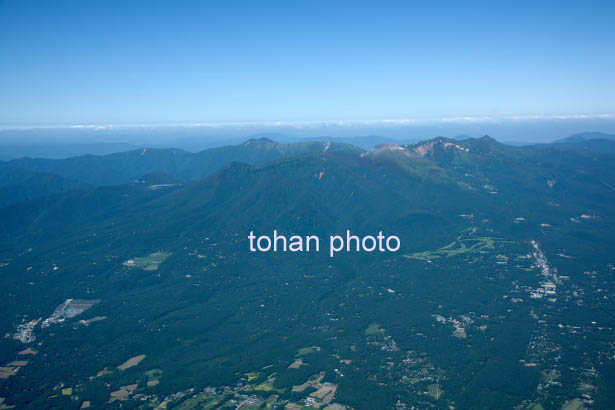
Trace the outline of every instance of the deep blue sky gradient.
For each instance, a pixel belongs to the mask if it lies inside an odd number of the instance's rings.
[[[366,120],[410,118],[433,119],[463,116],[503,116],[596,114],[615,113],[615,2],[514,2],[306,1],[43,1],[13,0],[0,2],[0,125],[177,123],[182,122]]]

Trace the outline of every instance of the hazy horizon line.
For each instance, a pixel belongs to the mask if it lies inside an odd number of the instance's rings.
[[[403,126],[458,123],[462,124],[477,123],[490,123],[547,121],[586,120],[615,119],[615,113],[604,113],[602,114],[575,114],[553,115],[520,115],[498,116],[458,116],[434,118],[404,118],[370,119],[359,120],[354,119],[317,120],[229,121],[160,122],[110,123],[86,123],[60,124],[18,125],[0,124],[0,130],[25,129],[80,129],[101,130],[117,128],[197,127],[210,128],[248,128],[252,127],[295,128],[300,129],[305,128],[329,126],[336,127],[371,126],[377,125],[382,126]]]

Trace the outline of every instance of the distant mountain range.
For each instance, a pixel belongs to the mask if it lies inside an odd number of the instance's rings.
[[[292,137],[284,134],[272,132],[266,132],[254,134],[242,138],[238,137],[217,138],[197,135],[185,136],[182,130],[170,129],[166,139],[159,135],[163,130],[156,129],[155,133],[160,136],[146,144],[131,144],[116,142],[89,142],[77,143],[72,129],[68,134],[72,139],[64,141],[61,130],[53,130],[50,136],[45,140],[45,130],[19,131],[0,130],[0,160],[8,161],[25,157],[31,158],[64,159],[77,156],[90,155],[103,155],[136,150],[144,147],[161,149],[174,148],[195,153],[212,148],[217,148],[230,145],[239,145],[247,139],[256,139],[267,138],[281,143],[292,144],[299,142],[310,142],[327,141],[355,145],[368,151],[378,144],[390,142],[402,144],[419,142],[421,138],[411,137],[369,135],[363,136],[346,136]],[[559,144],[570,144],[588,140],[612,140],[614,135],[598,132],[583,132],[553,142]],[[467,134],[461,134],[452,138],[458,140],[462,140],[472,138]],[[515,146],[528,145],[528,143],[510,143]],[[89,135],[81,139],[86,141],[94,136]],[[23,133],[23,138],[16,138]],[[114,137],[120,138],[122,134]],[[592,149],[591,145],[586,149]]]
[[[601,132],[585,132],[581,133],[574,134],[566,138],[556,140],[552,143],[558,144],[571,143],[577,143],[582,141],[593,140],[608,140],[612,141],[615,140],[615,134],[609,134]]]
[[[102,196],[117,197],[107,193],[136,190],[140,192],[159,185],[180,187],[169,198],[175,198],[169,205],[178,201],[196,209],[203,205],[198,196],[222,195],[228,203],[211,216],[210,225],[227,224],[233,214],[253,212],[243,208],[252,201],[263,211],[269,206],[277,209],[311,202],[312,190],[326,182],[331,190],[327,195],[327,212],[318,211],[322,218],[344,218],[353,200],[365,204],[374,200],[373,209],[378,209],[377,203],[384,197],[386,202],[402,200],[424,209],[446,207],[453,201],[459,206],[467,199],[469,212],[477,199],[490,206],[501,201],[516,201],[515,194],[521,188],[534,194],[523,197],[523,208],[538,206],[546,200],[562,200],[554,193],[572,191],[603,190],[602,179],[611,180],[610,156],[586,151],[571,150],[556,144],[539,149],[507,146],[485,135],[479,139],[455,140],[441,137],[412,144],[383,143],[368,152],[348,144],[313,142],[280,144],[265,138],[251,140],[239,145],[207,150],[194,154],[179,150],[146,149],[105,156],[88,156],[59,160],[27,159],[15,160],[4,166],[3,178],[13,178],[16,186],[21,180],[25,185],[35,178],[57,181],[58,189],[49,188],[49,194],[65,190],[82,189],[60,197],[62,202]],[[572,164],[581,165],[595,174],[595,178],[587,180],[567,171]],[[590,196],[576,199],[576,205],[598,206]],[[367,214],[349,216],[364,221],[375,219],[377,214]],[[109,206],[106,200],[97,199],[93,204],[103,208]],[[388,218],[390,210],[381,214],[378,210],[378,219]],[[261,221],[262,217],[255,212],[250,218]],[[60,220],[41,210],[46,215],[55,223]],[[276,219],[272,218],[266,225],[273,227]],[[117,186],[103,189],[90,189],[108,185]],[[548,181],[559,186],[554,192]],[[46,200],[40,203],[46,208],[50,203]],[[307,185],[294,185],[295,179]],[[88,206],[77,206],[83,213]],[[267,192],[267,197],[261,197],[260,192]],[[37,223],[43,223],[44,219],[37,218]],[[395,187],[402,182],[404,187]]]
[[[279,158],[332,151],[355,154],[365,152],[361,147],[342,142],[305,141],[287,144],[278,143],[262,135],[240,144],[207,149],[196,153],[170,148],[143,148],[104,155],[91,155],[77,156],[64,159],[36,158],[25,157],[0,163],[0,185],[6,194],[0,202],[0,206],[16,203],[54,193],[75,189],[85,189],[92,186],[111,185],[130,183],[146,176],[164,180],[186,181],[204,178],[233,161],[253,165],[263,164]],[[615,153],[615,136],[607,134],[590,132],[575,135],[554,143],[529,146],[530,149],[575,149],[606,153]],[[381,137],[371,136],[350,139],[365,146],[375,144],[374,155],[388,146],[401,146],[399,142],[393,142]],[[472,141],[480,141],[462,135],[454,139],[448,140],[441,137],[432,141],[446,141],[473,145]],[[499,149],[512,149],[512,147],[498,143]],[[336,141],[349,141],[345,137]]]
[[[534,147],[547,147],[554,146],[598,152],[614,154],[615,152],[615,134],[610,134],[599,132],[585,132],[572,135],[566,138],[557,140],[550,144],[539,144]]]
[[[36,158],[24,158],[12,160],[6,163],[10,166],[31,171],[50,173],[67,178],[74,178],[85,183],[95,185],[106,185],[127,183],[132,182],[142,176],[154,172],[160,172],[179,179],[187,180],[203,178],[227,164],[234,161],[250,164],[260,164],[286,156],[331,151],[357,153],[364,152],[361,148],[348,144],[329,142],[303,142],[291,144],[281,144],[266,138],[248,140],[242,144],[209,149],[196,153],[175,149],[146,148],[100,156],[88,155],[59,160]]]
[[[358,146],[366,150],[369,150],[379,144],[385,143],[392,142],[399,144],[409,143],[416,142],[420,139],[413,138],[409,138],[404,140],[400,139],[383,137],[373,135],[375,136],[340,137],[330,137],[330,136],[314,138],[307,138],[302,140],[309,141],[313,141],[322,140],[342,143],[346,143]]]
[[[0,160],[8,160],[25,157],[36,158],[61,159],[89,154],[92,155],[102,155],[133,150],[138,148],[137,146],[123,143],[94,143],[72,144],[58,143],[54,144],[34,143],[19,145],[14,142],[11,144],[0,144]]]

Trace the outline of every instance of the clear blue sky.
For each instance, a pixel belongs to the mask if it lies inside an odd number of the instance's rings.
[[[145,123],[217,121],[292,121],[485,116],[597,114],[615,113],[615,2],[493,2],[429,2],[291,1],[54,1],[0,0],[0,125]]]

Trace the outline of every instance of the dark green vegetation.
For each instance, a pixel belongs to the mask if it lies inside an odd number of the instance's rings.
[[[101,300],[81,315],[46,327],[31,325],[36,340],[26,344],[12,338],[0,340],[0,366],[25,358],[17,353],[30,346],[38,351],[12,375],[0,380],[0,396],[21,408],[78,408],[85,399],[96,408],[150,408],[163,404],[168,408],[274,408],[323,396],[336,385],[333,402],[358,409],[429,408],[486,409],[547,409],[576,408],[582,399],[598,410],[615,408],[614,273],[615,172],[611,155],[566,147],[512,148],[487,137],[458,141],[441,138],[409,146],[383,145],[366,154],[356,149],[273,156],[275,160],[259,165],[232,162],[206,178],[193,180],[214,170],[213,165],[179,159],[171,166],[160,158],[143,167],[137,158],[106,166],[107,156],[68,171],[41,165],[35,169],[102,185],[136,179],[140,182],[59,193],[0,209],[1,328],[9,333],[26,332],[29,320],[45,319],[66,299]],[[398,253],[339,253],[332,260],[327,253],[249,253],[248,232],[273,232],[324,237],[350,229],[359,236],[383,230],[401,237],[402,247]],[[136,356],[143,360],[124,370],[116,368]],[[80,321],[105,316],[107,320]]]
[[[186,180],[203,178],[227,164],[234,161],[250,164],[261,164],[285,156],[332,151],[359,153],[362,149],[348,144],[323,142],[304,142],[292,144],[281,144],[265,138],[249,140],[242,144],[208,149],[197,153],[193,153],[177,149],[158,149],[146,148],[125,152],[120,152],[103,156],[87,155],[58,160],[38,158],[22,158],[8,162],[10,166],[34,171],[52,173],[68,178],[73,178],[92,185],[107,185],[129,183],[151,172],[163,173],[176,178]]]
[[[551,148],[555,147],[560,148],[568,148],[576,150],[583,150],[614,154],[615,152],[615,135],[598,132],[588,132],[584,133],[579,133],[563,139],[557,140],[552,144],[540,144],[533,147],[536,148]]]
[[[65,178],[55,174],[49,173],[32,171],[7,165],[0,161],[0,207],[5,207],[9,205],[22,202],[52,194],[61,192],[83,188],[89,188],[88,184],[72,179]]]
[[[0,130],[0,139],[2,143],[0,146],[0,160],[7,160],[25,157],[38,158],[48,158],[61,159],[76,156],[90,154],[102,155],[115,153],[117,152],[134,150],[139,147],[133,145],[122,143],[88,143],[84,144],[66,143],[59,143],[43,145],[34,140],[29,140],[26,135],[17,136],[10,131]],[[20,133],[37,132],[34,130],[21,130]],[[44,137],[38,141],[46,139]]]

